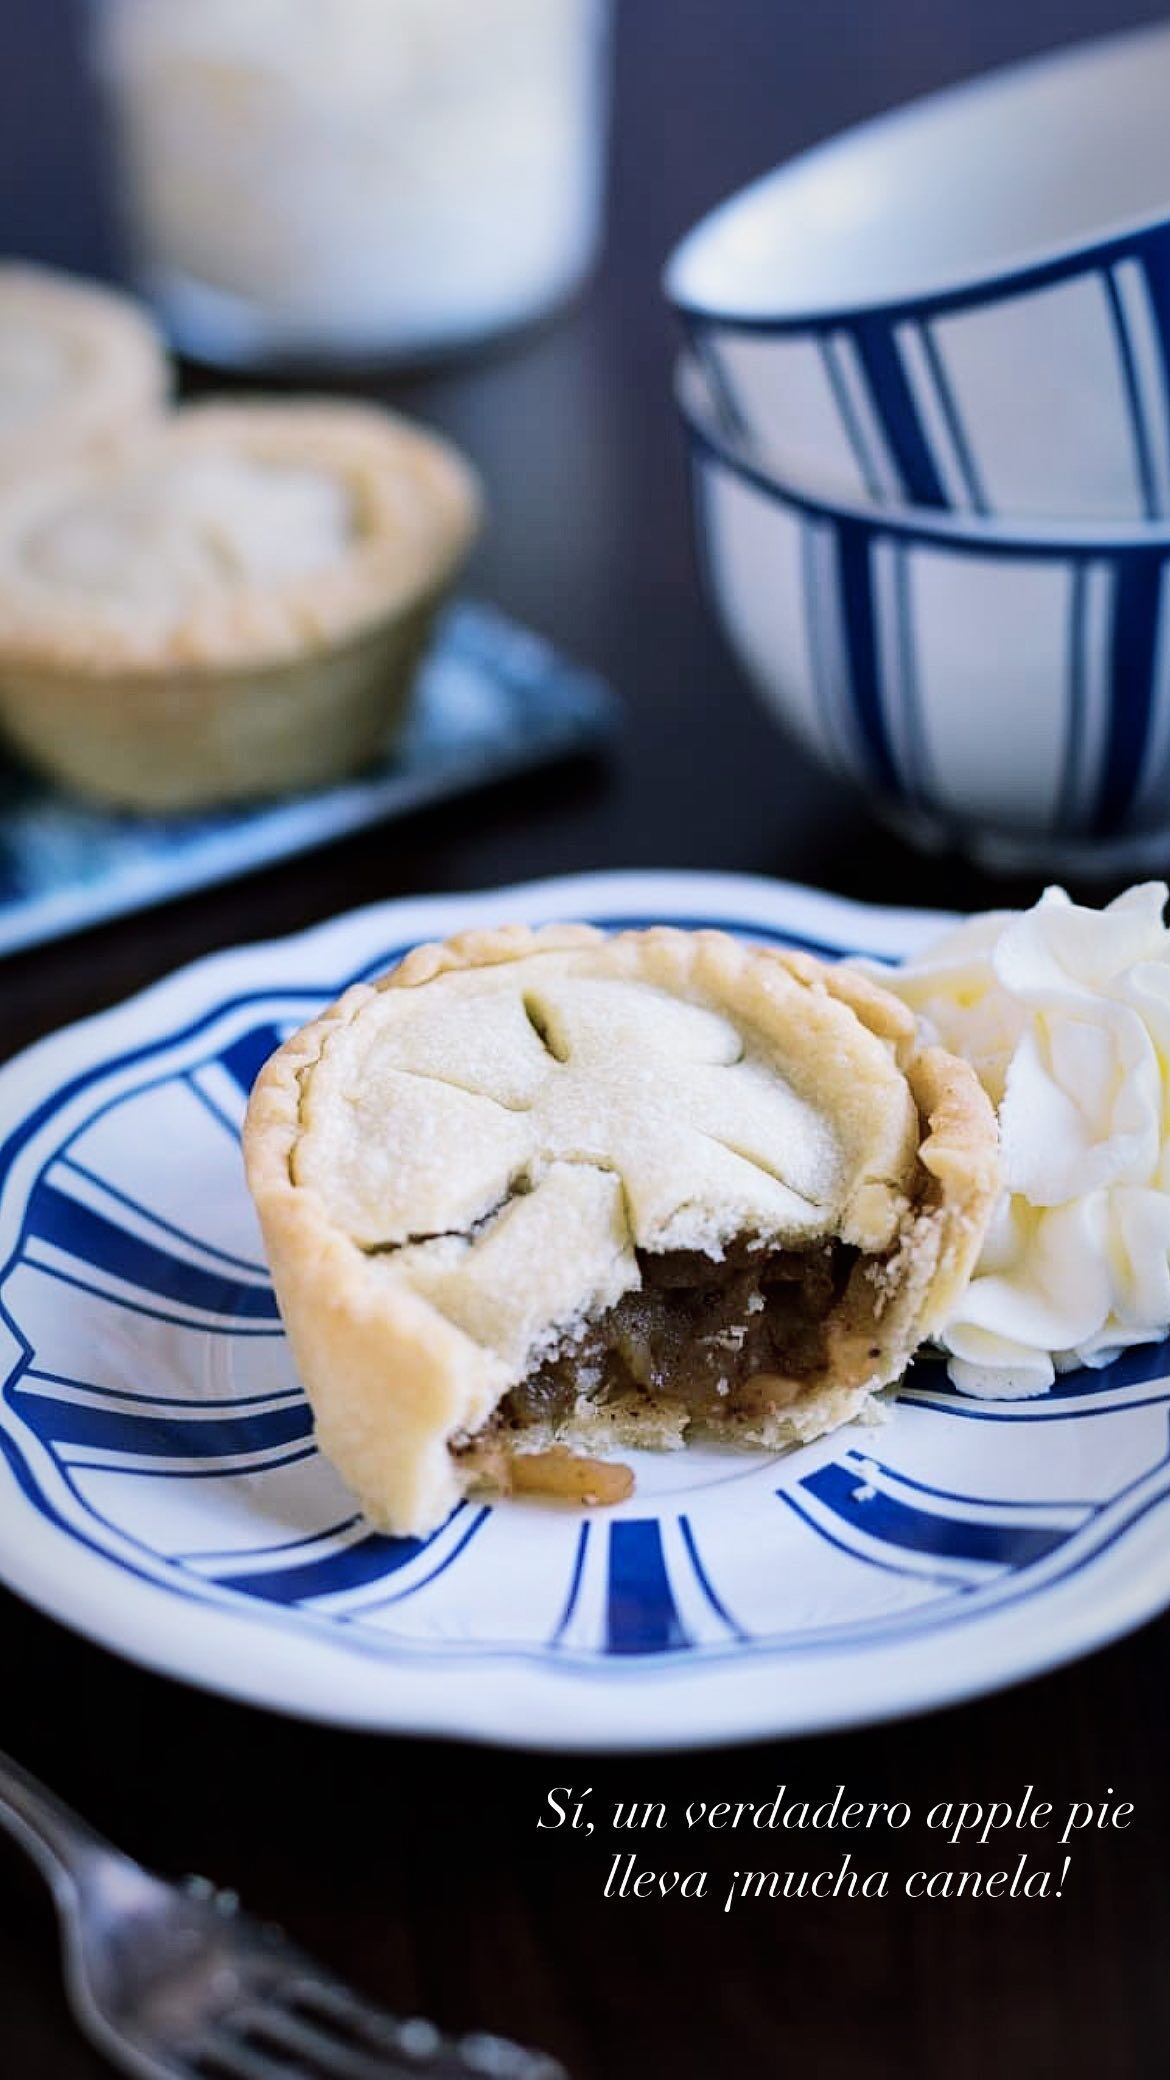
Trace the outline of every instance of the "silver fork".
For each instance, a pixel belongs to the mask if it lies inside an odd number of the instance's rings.
[[[73,2010],[84,2031],[115,2065],[143,2080],[567,2080],[559,2064],[490,2034],[448,2039],[425,2020],[396,2020],[356,1995],[275,1930],[241,1914],[236,1898],[199,1879],[167,1884],[112,1847],[18,1765],[0,1754],[0,1824],[24,1847],[49,1881],[62,1928],[66,1982]]]

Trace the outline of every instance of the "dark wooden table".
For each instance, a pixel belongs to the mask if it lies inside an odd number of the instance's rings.
[[[1170,2039],[1167,1735],[1170,1620],[1042,1681],[947,1713],[845,1737],[662,1759],[552,1759],[350,1735],[300,1725],[224,1703],[124,1665],[0,1594],[0,1740],[139,1856],[165,1870],[210,1872],[387,2003],[456,2026],[492,2026],[555,2049],[580,2080],[854,2073],[974,2080],[976,2075],[1147,2076],[1166,2072]],[[488,481],[494,514],[472,584],[605,672],[627,700],[626,734],[611,772],[569,772],[495,793],[6,964],[0,980],[0,1032],[7,1052],[213,948],[298,927],[376,897],[613,865],[671,865],[772,872],[879,899],[983,904],[990,888],[958,862],[923,865],[877,829],[858,803],[788,750],[753,706],[702,613],[691,559],[681,452],[668,399],[671,337],[656,278],[673,238],[716,197],[787,152],[908,95],[1073,36],[1161,14],[1150,0],[693,0],[621,0],[610,250],[595,285],[571,314],[506,353],[386,392],[463,440]],[[780,1780],[816,1796],[842,1781],[867,1798],[1010,1798],[1032,1782],[1050,1799],[1115,1795],[1136,1804],[1128,1833],[1081,1838],[1060,1900],[787,1902],[724,1916],[721,1902],[602,1902],[612,1844],[536,1831],[546,1787],[557,1782],[640,1798],[770,1796]],[[1,0],[0,244],[93,270],[116,265],[89,98],[76,55],[80,12],[64,0]],[[0,2075],[3,2080],[77,2080],[103,2071],[64,2017],[50,1915],[38,1885],[8,1851],[0,1852]],[[688,1868],[694,1852],[666,1835],[654,1860]],[[712,1856],[717,1871],[741,1860],[733,1842]]]

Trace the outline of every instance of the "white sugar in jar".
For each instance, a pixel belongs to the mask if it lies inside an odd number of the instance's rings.
[[[606,107],[609,0],[94,0],[95,50],[112,108],[127,224],[140,278],[180,347],[212,361],[245,366],[292,360],[412,359],[476,340],[536,317],[573,291],[593,259],[600,226]]]

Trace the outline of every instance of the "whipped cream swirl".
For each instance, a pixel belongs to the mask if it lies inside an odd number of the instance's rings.
[[[981,913],[946,934],[913,961],[880,979],[910,1006],[945,1047],[971,1061],[999,1112],[1005,1188],[975,1273],[942,1337],[953,1382],[964,1392],[996,1399],[1044,1393],[1060,1371],[1081,1363],[1099,1367],[1128,1345],[1160,1339],[1170,1330],[1170,933],[1165,925],[1166,884],[1135,886],[1101,911],[1079,906],[1054,887],[1029,911]]]

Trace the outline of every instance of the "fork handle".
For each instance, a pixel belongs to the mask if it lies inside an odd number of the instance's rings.
[[[11,1758],[0,1752],[0,1824],[38,1866],[58,1900],[78,1888],[86,1872],[100,1858],[129,1863],[93,1829]]]

